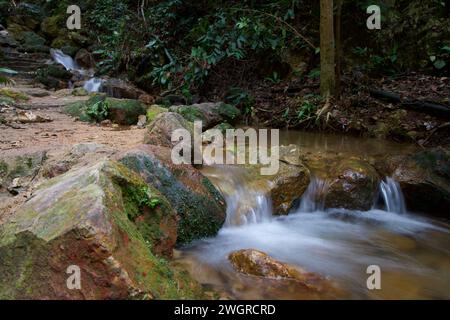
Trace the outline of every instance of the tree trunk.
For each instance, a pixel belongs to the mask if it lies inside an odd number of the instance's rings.
[[[321,69],[321,96],[327,97],[335,94],[335,50],[333,16],[333,0],[320,0],[320,47]]]
[[[336,96],[339,97],[341,93],[341,84],[342,62],[342,58],[343,54],[342,49],[342,10],[343,0],[337,0],[336,7],[335,25],[335,29],[336,35],[335,34],[336,44]]]

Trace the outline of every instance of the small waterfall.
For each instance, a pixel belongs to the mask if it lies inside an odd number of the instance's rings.
[[[312,177],[311,181],[307,189],[303,195],[301,199],[300,205],[298,209],[299,212],[311,212],[322,211],[326,208],[324,203],[326,194],[329,186],[328,182],[327,182],[316,177]]]
[[[83,87],[86,91],[91,92],[99,92],[103,83],[103,80],[99,78],[96,78],[94,77],[85,82],[84,86]]]
[[[269,221],[272,215],[272,207],[270,198],[264,194],[256,191],[248,190],[244,188],[240,188],[233,194],[225,197],[227,207],[225,227],[244,225]]]
[[[399,183],[390,177],[386,177],[386,179],[380,183],[380,194],[385,206],[386,211],[401,214],[406,213],[406,207],[403,194],[400,187]]]
[[[221,192],[224,196],[227,205],[226,214],[225,228],[235,226],[239,226],[270,221],[273,214],[271,197],[267,195],[267,190],[263,188],[254,186],[248,181],[252,181],[246,170],[242,168],[231,166],[217,166],[205,166],[202,171]]]
[[[92,70],[86,70],[82,68],[69,56],[65,54],[59,49],[51,49],[50,53],[54,61],[64,66],[66,70],[68,70],[77,73],[85,78],[89,78],[89,80],[85,81],[83,88],[90,93],[93,92],[99,92],[101,88],[103,81],[102,79],[93,77],[93,73]]]
[[[76,71],[82,73],[83,75],[86,71],[81,68],[71,57],[63,53],[61,50],[57,49],[52,49],[51,48],[50,53],[54,61],[64,66],[66,70],[72,71]]]

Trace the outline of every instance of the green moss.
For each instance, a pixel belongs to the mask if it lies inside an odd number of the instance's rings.
[[[45,46],[46,40],[42,37],[33,32],[27,31],[26,31],[21,34],[22,41],[22,47],[28,52],[40,52],[45,53],[49,52],[49,47]]]
[[[232,121],[237,119],[240,115],[241,114],[239,110],[236,107],[229,104],[222,103],[219,108],[219,113],[222,117],[228,121]]]
[[[25,101],[29,100],[29,97],[25,94],[19,91],[16,91],[9,88],[0,88],[0,96],[6,97],[7,98],[12,99],[15,101]]]
[[[202,238],[215,235],[221,227],[223,223],[223,218],[216,214],[222,210],[214,199],[222,199],[221,195],[215,190],[212,194],[214,200],[204,195],[195,192],[177,180],[176,176],[166,168],[158,161],[150,157],[140,156],[139,155],[126,157],[120,160],[124,164],[129,168],[138,173],[145,173],[145,179],[147,183],[151,184],[158,189],[176,210],[180,217],[177,242],[180,244],[186,244],[191,242],[196,239]],[[216,189],[204,179],[203,184],[207,186],[207,190],[211,190]]]
[[[89,94],[86,89],[85,89],[81,87],[77,88],[76,88],[72,90],[72,95],[77,96],[87,96]]]
[[[146,113],[147,118],[147,122],[149,123],[152,122],[159,114],[169,111],[165,108],[161,107],[157,105],[151,105],[147,110],[147,115]]]
[[[203,115],[201,111],[194,107],[190,106],[180,106],[177,111],[180,114],[187,120],[191,122],[197,121],[201,121],[205,120]]]
[[[218,129],[219,130],[223,133],[227,132],[225,131],[229,129],[234,129],[234,128],[231,124],[224,122],[225,123],[221,123],[215,126],[214,129]]]
[[[139,115],[146,115],[146,110],[144,104],[137,100],[127,99],[123,99],[107,98],[106,101],[109,107],[109,113],[108,118],[115,123],[125,125],[134,125],[137,123]]]

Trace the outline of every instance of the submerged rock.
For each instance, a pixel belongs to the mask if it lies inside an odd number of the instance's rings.
[[[70,299],[193,298],[200,296],[200,289],[188,277],[169,267],[165,260],[157,257],[152,252],[158,245],[165,242],[167,248],[173,247],[174,237],[162,227],[176,223],[174,212],[167,200],[154,189],[146,185],[141,178],[121,165],[110,161],[104,161],[94,165],[71,171],[44,184],[35,194],[12,218],[0,226],[0,297],[4,299]],[[69,267],[81,270],[81,287],[77,290],[68,289]]]
[[[193,240],[205,237],[216,235],[223,224],[225,220],[225,202],[221,195],[206,177],[196,169],[189,165],[173,165],[171,158],[171,151],[169,148],[147,145],[142,145],[135,149],[124,153],[118,156],[119,161],[132,170],[139,174],[147,183],[155,188],[165,196],[176,211],[179,218],[178,231],[178,243],[182,244],[191,242]]]
[[[306,167],[300,164],[298,165],[290,165],[280,162],[280,168],[277,174],[270,177],[270,194],[272,199],[274,212],[276,214],[288,214],[291,209],[295,206],[296,202],[303,194],[307,188],[310,182],[310,172]]]
[[[228,258],[234,268],[239,272],[248,275],[272,279],[287,280],[294,280],[299,282],[310,289],[320,291],[324,289],[333,287],[333,284],[328,280],[316,274],[307,272],[298,267],[294,267],[288,264],[280,262],[271,257],[265,253],[254,249],[244,249],[231,253]]]

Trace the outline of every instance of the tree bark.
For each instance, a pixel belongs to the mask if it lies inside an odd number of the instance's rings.
[[[335,28],[336,36],[335,34],[336,44],[336,96],[339,97],[341,93],[341,84],[342,62],[343,51],[342,42],[342,12],[343,0],[337,0],[336,7]]]
[[[335,48],[333,14],[333,0],[320,0],[320,47],[321,69],[321,73],[320,77],[321,81],[321,95],[325,97],[332,95],[334,95],[336,82],[335,75]]]

